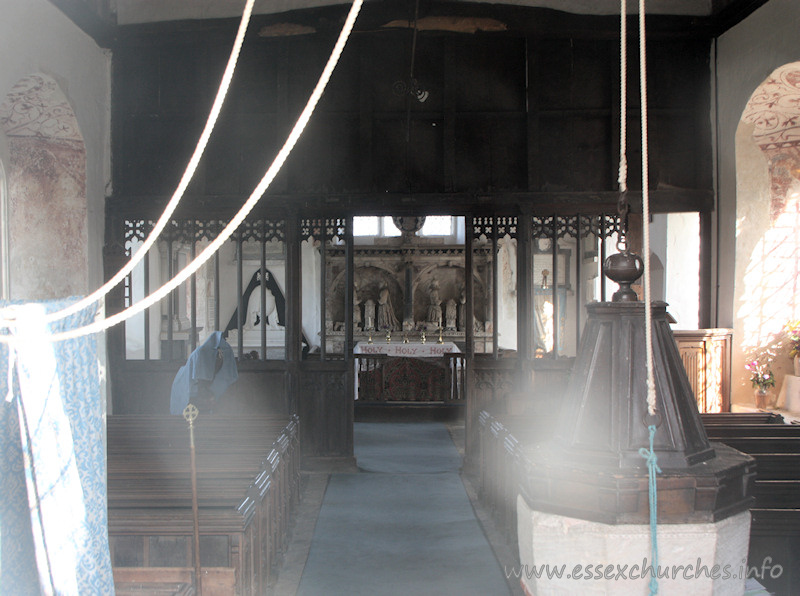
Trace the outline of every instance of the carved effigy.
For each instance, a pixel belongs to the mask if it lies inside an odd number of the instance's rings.
[[[447,301],[446,305],[445,316],[445,327],[447,331],[456,330],[457,316],[457,308],[455,300],[451,298]]]
[[[386,331],[400,330],[400,324],[394,312],[388,288],[384,287],[380,291],[378,301],[377,328]]]
[[[375,302],[370,298],[365,301],[364,312],[364,330],[375,330]]]
[[[371,245],[355,245],[353,259],[355,264],[351,287],[345,284],[346,259],[343,249],[331,248],[326,257],[328,287],[326,291],[325,328],[333,331],[327,335],[329,351],[341,351],[344,345],[346,292],[353,292],[353,330],[356,341],[367,340],[371,332],[404,332],[407,339],[418,341],[423,330],[432,338],[441,328],[444,340],[463,342],[467,331],[466,279],[464,269],[464,245],[446,245],[438,241],[411,235],[398,238],[385,238]],[[484,323],[491,320],[491,286],[490,247],[473,247],[473,324],[476,341],[492,332]]]
[[[361,303],[359,295],[359,287],[355,283],[353,291],[353,327],[356,331],[362,328],[362,322]]]
[[[427,321],[437,327],[441,327],[442,323],[442,313],[440,296],[439,291],[439,283],[435,278],[431,283],[428,294],[429,298]]]
[[[465,331],[466,327],[466,311],[465,307],[466,303],[466,291],[463,286],[460,291],[458,300],[457,309],[457,327],[458,331]]]

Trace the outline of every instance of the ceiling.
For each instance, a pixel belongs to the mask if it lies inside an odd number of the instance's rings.
[[[105,0],[112,2],[112,12],[115,5],[116,21],[118,25],[159,21],[234,17],[240,15],[244,4],[244,0]],[[733,5],[749,3],[738,0],[648,0],[646,9],[648,13],[705,17],[717,15]],[[501,4],[548,8],[572,13],[601,15],[618,14],[620,9],[620,0],[507,0]],[[279,13],[299,9],[347,3],[340,0],[256,0],[254,7],[254,14]],[[628,0],[629,11],[638,12],[638,1]]]
[[[195,21],[205,19],[235,18],[241,15],[246,0],[49,0],[98,43],[101,47],[113,47],[121,26],[174,21]],[[678,31],[687,27],[703,31],[711,35],[718,35],[739,22],[769,0],[647,0],[646,9],[648,15],[662,15],[668,18],[676,17],[684,20],[672,21],[672,31]],[[420,4],[421,15],[450,16],[440,13],[450,11],[459,12],[457,7],[488,7],[492,4],[509,8],[529,7],[584,16],[611,16],[619,13],[620,0],[505,0],[501,2],[470,2],[466,0],[417,0]],[[321,8],[349,4],[349,0],[255,0],[254,15],[272,15],[309,8]],[[365,4],[383,13],[399,10],[406,15],[414,0],[365,0]],[[638,12],[639,1],[627,0],[629,14]]]

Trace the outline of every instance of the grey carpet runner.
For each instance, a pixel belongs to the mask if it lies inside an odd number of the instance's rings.
[[[298,592],[301,596],[344,595],[420,595],[507,596],[509,592],[502,571],[476,519],[458,472],[461,459],[444,425],[436,423],[355,423],[355,448],[360,474],[332,474],[323,502]]]

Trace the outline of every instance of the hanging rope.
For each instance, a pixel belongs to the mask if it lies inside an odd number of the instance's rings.
[[[644,274],[643,279],[644,289],[647,375],[647,394],[648,412],[651,417],[655,416],[656,408],[656,397],[653,368],[652,330],[651,317],[650,262],[650,246],[649,223],[650,219],[649,192],[648,118],[647,101],[645,22],[645,0],[640,0],[639,24],[640,44],[640,80],[642,167],[643,236],[643,248]]]
[[[196,258],[170,280],[143,300],[132,305],[119,313],[74,330],[49,336],[50,341],[61,341],[103,331],[128,319],[166,297],[169,293],[183,283],[214,255],[241,224],[263,195],[282,167],[303,131],[323,93],[348,39],[364,0],[354,0],[340,35],[325,67],[304,109],[300,115],[282,148],[246,202],[224,229]],[[10,343],[14,341],[12,337],[0,336],[0,343]]]
[[[232,79],[249,22],[255,0],[247,0],[231,53],[213,104],[201,135],[179,183],[164,211],[151,232],[137,252],[132,256],[131,260],[108,281],[92,294],[61,310],[48,314],[45,318],[45,322],[53,322],[80,311],[102,299],[128,275],[145,256],[169,221],[182,198],[198,166],[218,118]],[[3,318],[0,325],[9,326],[11,322]]]
[[[626,152],[627,144],[627,31],[627,0],[621,0],[620,37],[620,143],[619,169],[618,176],[619,189],[621,193],[627,193],[627,156]]]
[[[649,586],[650,595],[654,595],[658,593],[658,585],[657,574],[659,562],[657,536],[657,473],[661,473],[661,469],[657,466],[657,456],[654,449],[654,440],[656,429],[656,425],[649,425],[649,448],[642,448],[638,451],[642,457],[646,459],[648,471],[648,486],[650,518],[651,552],[652,565],[656,572],[650,579]]]
[[[654,439],[657,427],[655,421],[656,413],[656,394],[653,357],[652,338],[650,271],[650,247],[649,224],[650,219],[649,196],[647,82],[645,16],[645,0],[639,0],[639,40],[641,125],[642,167],[643,238],[645,324],[645,337],[647,380],[647,401],[648,415],[653,421],[648,425],[649,439],[649,449],[641,449],[640,454],[647,460],[648,478],[651,554],[654,569],[658,570],[657,511],[657,473],[662,472],[657,464],[657,458],[654,448]],[[650,578],[649,587],[651,596],[658,593],[657,574]]]

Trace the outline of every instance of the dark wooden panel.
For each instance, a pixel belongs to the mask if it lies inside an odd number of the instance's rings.
[[[539,178],[542,182],[542,190],[567,190],[584,191],[604,188],[610,190],[615,186],[616,177],[613,171],[612,162],[617,163],[608,150],[612,142],[611,122],[607,114],[589,115],[577,113],[568,115],[549,115],[540,117],[539,126]]]
[[[304,457],[343,458],[353,458],[352,430],[353,402],[353,388],[348,386],[347,380],[348,376],[341,363],[338,370],[330,366],[328,370],[315,369],[309,362],[304,362],[300,376],[297,400],[298,415],[300,419],[302,441],[301,446]]]
[[[334,40],[326,37],[303,37],[286,41],[287,62],[290,75],[289,88],[289,105],[291,113],[299,113],[305,105],[325,66],[334,44]],[[344,50],[319,103],[319,110],[326,112],[340,112],[344,111],[357,112],[359,92],[359,57],[356,45],[348,43]]]
[[[526,133],[524,116],[514,117],[483,117],[469,116],[457,117],[455,123],[455,189],[462,191],[497,189],[524,189],[527,181],[526,162]]]
[[[261,179],[285,140],[282,136],[280,124],[274,115],[265,113],[240,114],[237,120],[236,135],[230,141],[237,146],[240,162],[240,181],[239,191],[247,196]]]
[[[202,129],[202,124],[195,119],[180,117],[163,118],[157,115],[142,115],[128,118],[124,124],[123,137],[127,149],[121,153],[122,182],[125,193],[170,196],[180,180]],[[201,185],[197,177],[189,188],[193,192],[201,191]]]
[[[114,384],[113,403],[113,414],[139,414],[156,415],[169,414],[170,394],[173,381],[181,364],[177,362],[172,366],[157,361],[147,362],[129,362],[116,367],[118,382]],[[240,370],[238,379],[227,391],[215,407],[215,412],[230,415],[257,415],[288,416],[284,377],[285,373],[281,370]]]
[[[619,50],[616,42],[593,40],[565,40],[551,40],[536,45],[537,78],[531,81],[539,108],[545,110],[570,108],[575,109],[591,109],[608,108],[612,102],[618,102],[619,98],[611,96],[615,80],[619,80]]]
[[[219,118],[216,132],[212,137],[205,151],[202,161],[205,183],[205,192],[209,194],[237,194],[242,191],[243,185],[240,184],[240,179],[242,167],[242,159],[240,151],[239,126],[240,120],[238,116],[226,110]]]
[[[388,30],[382,27],[393,8],[381,5],[369,21],[369,7],[359,24],[374,23],[351,39],[305,136],[270,191],[293,198],[304,193],[383,193],[494,192],[504,190],[609,192],[616,188],[617,83],[618,51],[616,41],[599,27],[594,35],[587,28],[576,34],[572,17],[554,18],[550,13],[495,7],[467,8],[508,20],[514,33],[474,35],[420,31],[414,61],[414,75],[430,94],[423,104],[396,87],[410,83],[412,31],[405,29]],[[197,138],[232,41],[232,22],[201,27],[163,23],[157,26],[127,28],[114,57],[113,148],[115,159],[114,199],[160,210],[177,182]],[[248,38],[225,112],[191,191],[200,210],[220,205],[218,195],[230,196],[237,205],[250,192],[306,101],[333,44],[332,33],[342,7],[333,7],[305,15],[319,34],[270,39]],[[652,187],[706,190],[711,188],[708,39],[670,40],[655,34],[649,41]],[[629,188],[639,185],[637,53],[631,48],[629,125]],[[518,31],[534,25],[530,40]],[[535,22],[520,15],[550,16]]]
[[[707,138],[707,133],[701,125],[697,123],[691,113],[665,114],[656,113],[649,118],[652,132],[650,151],[650,171],[651,189],[663,186],[683,188],[703,187],[710,181],[707,160],[710,152],[701,143],[698,148],[698,139]]]
[[[198,99],[204,97],[200,94],[203,68],[206,53],[203,46],[192,48],[192,52],[162,51],[159,57],[159,107],[162,111],[170,113],[193,112],[197,109],[199,103]]]
[[[376,120],[374,131],[376,141],[374,145],[375,159],[374,185],[378,191],[400,192],[419,191],[433,188],[441,191],[443,187],[443,161],[442,157],[443,133],[443,124],[441,119],[433,118],[425,118],[415,115],[410,121],[409,140],[406,142],[406,131],[409,124],[405,116]]]
[[[256,43],[244,45],[239,59],[227,102],[236,113],[274,113],[277,109],[277,100],[278,70],[276,56],[276,48],[274,44]]]
[[[359,158],[359,117],[348,114],[321,114],[316,115],[309,124],[296,146],[287,164],[289,171],[289,185],[299,191],[308,192],[326,192],[333,189],[346,191],[358,187],[360,167]]]
[[[510,38],[493,39],[488,44],[485,38],[470,39],[456,38],[454,42],[456,60],[452,64],[448,64],[448,76],[453,82],[453,106],[456,111],[476,112],[491,111],[503,112],[510,111],[523,111],[525,107],[525,54],[524,39]]]
[[[126,115],[136,113],[155,113],[158,109],[159,80],[152,74],[157,71],[159,59],[158,48],[137,48],[129,50],[122,49],[114,53],[114,109],[117,113]]]

